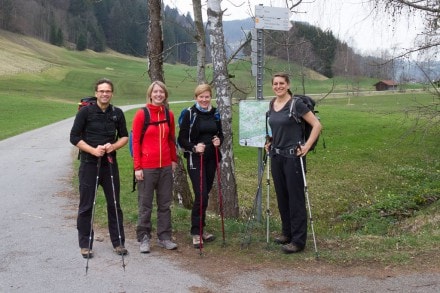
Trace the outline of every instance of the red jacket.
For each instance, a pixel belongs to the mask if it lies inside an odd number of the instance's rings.
[[[152,168],[160,168],[170,166],[172,162],[177,162],[177,157],[175,137],[175,124],[173,112],[169,111],[170,125],[166,122],[158,124],[150,124],[147,129],[144,135],[142,145],[140,142],[140,138],[144,122],[145,115],[143,110],[139,109],[136,113],[133,119],[132,129],[133,133],[132,142],[133,140],[133,152],[134,170],[138,170]],[[165,121],[166,119],[165,110],[164,106],[156,106],[152,104],[148,104],[145,106],[149,109],[150,115],[150,122]]]

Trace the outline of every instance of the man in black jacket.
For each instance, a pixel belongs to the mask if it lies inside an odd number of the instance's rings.
[[[119,255],[124,255],[128,253],[124,246],[125,238],[123,224],[123,215],[120,205],[120,188],[119,171],[116,156],[116,151],[128,143],[128,135],[125,117],[122,110],[110,104],[113,94],[113,83],[107,79],[99,79],[95,85],[95,95],[98,101],[80,109],[76,116],[70,135],[70,142],[79,148],[80,152],[79,183],[79,189],[80,197],[77,222],[79,245],[81,249],[81,255],[85,258],[93,257],[93,225],[92,221],[95,197],[98,184],[103,188],[107,203],[108,225],[111,241],[115,252]]]

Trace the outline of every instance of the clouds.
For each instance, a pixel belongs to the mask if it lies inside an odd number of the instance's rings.
[[[423,29],[423,22],[420,16],[413,14],[410,16],[404,16],[393,19],[390,15],[380,11],[374,10],[371,1],[359,0],[327,0],[323,1],[306,1],[298,6],[293,14],[291,19],[295,21],[303,21],[315,26],[319,27],[323,30],[331,30],[336,37],[341,40],[346,42],[360,53],[372,53],[380,56],[380,52],[386,49],[393,53],[397,53],[403,49],[413,47],[414,39]],[[223,19],[224,21],[236,19],[242,19],[254,16],[255,9],[255,5],[262,4],[266,6],[281,7],[285,7],[285,0],[223,0],[221,4],[222,9],[226,9]],[[171,7],[178,7],[179,13],[185,13],[190,12],[191,16],[193,10],[191,0],[166,0],[163,2]],[[206,1],[202,0],[202,4],[206,9]],[[206,10],[203,14],[206,16]]]

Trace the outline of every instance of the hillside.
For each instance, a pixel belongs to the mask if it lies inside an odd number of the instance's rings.
[[[91,50],[87,50],[83,52],[79,52],[61,47],[55,46],[35,38],[2,30],[0,30],[0,76],[4,75],[24,73],[39,73],[57,67],[68,66],[69,64],[88,63],[82,56],[94,57],[92,56],[109,56],[141,63],[145,63],[147,59],[122,54],[109,49],[104,52],[98,53]],[[233,63],[230,67],[230,72],[236,76],[232,81],[238,84],[247,83],[255,80],[250,74],[250,64],[246,57],[243,61]],[[281,60],[271,57],[266,57],[266,67],[268,70],[266,80],[270,77],[271,72],[276,71],[297,71],[297,66],[293,64],[287,64]],[[326,81],[328,78],[310,69],[304,68],[302,69],[308,80]],[[165,67],[182,68],[187,71],[188,66],[165,64]],[[181,82],[171,77],[170,86],[173,87],[174,82],[179,83]],[[191,71],[195,72],[194,67]],[[195,74],[193,77],[195,83]],[[252,97],[252,92],[249,93]]]
[[[0,29],[0,75],[4,75],[22,73],[36,73],[41,72],[55,66],[69,63],[69,60],[65,59],[66,48],[58,47],[32,37],[14,33]],[[129,60],[141,61],[144,59],[118,53],[108,49],[107,51],[99,54],[105,54]],[[99,53],[89,50],[83,54],[95,55]]]
[[[40,72],[53,65],[44,59],[49,54],[53,56],[52,52],[58,50],[62,50],[61,48],[55,49],[52,45],[42,42],[30,37],[14,34],[8,31],[0,30],[0,75],[16,74],[26,72]]]

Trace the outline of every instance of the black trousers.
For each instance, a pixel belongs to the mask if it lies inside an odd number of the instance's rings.
[[[282,223],[282,234],[291,239],[291,242],[301,247],[305,247],[307,236],[307,215],[305,203],[304,182],[303,180],[300,159],[296,157],[286,157],[276,154],[271,156],[271,172],[277,197],[278,207]]]
[[[105,196],[107,204],[108,227],[112,244],[114,248],[120,245],[119,234],[120,234],[123,246],[125,242],[125,237],[123,225],[123,214],[120,205],[120,183],[118,165],[114,157],[114,164],[108,164],[106,157],[103,157],[99,171],[99,176],[98,185],[102,186]],[[97,180],[97,164],[90,162],[81,162],[79,169],[79,188],[80,198],[78,210],[77,225],[79,244],[80,248],[88,248],[93,208],[93,203],[95,199],[95,188]],[[116,203],[116,208],[115,205],[110,168],[112,168]],[[94,234],[92,230],[91,247],[93,247]],[[119,233],[118,230],[116,214],[118,216],[119,224]]]
[[[216,160],[215,153],[208,153],[202,156],[202,166],[200,154],[193,153],[191,162],[191,154],[187,159],[187,168],[192,184],[193,189],[195,196],[191,216],[191,229],[190,231],[191,235],[199,235],[200,231],[200,197],[202,194],[202,227],[205,227],[206,210],[208,205],[209,197],[209,192],[211,191],[215,177],[216,167]],[[202,193],[200,192],[202,183]],[[199,181],[201,177],[203,181]]]

